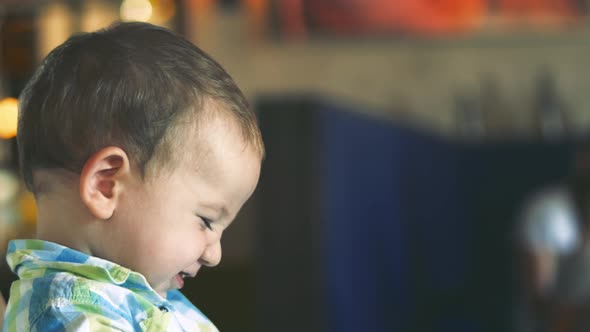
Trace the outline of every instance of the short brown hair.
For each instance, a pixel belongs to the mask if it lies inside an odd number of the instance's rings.
[[[60,168],[79,173],[87,159],[95,152],[109,145],[121,146],[140,168],[143,177],[149,161],[155,158],[159,168],[171,162],[169,156],[157,154],[170,154],[171,146],[158,147],[168,141],[163,139],[183,115],[194,116],[188,112],[200,111],[206,100],[213,100],[238,121],[245,139],[263,156],[264,148],[256,117],[243,94],[233,80],[219,64],[203,51],[182,37],[166,29],[145,23],[119,23],[100,31],[74,35],[50,53],[28,83],[19,99],[19,119],[17,139],[21,168],[26,186],[35,193],[34,170]]]

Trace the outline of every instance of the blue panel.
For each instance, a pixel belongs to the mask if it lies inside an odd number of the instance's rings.
[[[512,142],[501,144],[464,145],[349,112],[343,107],[325,105],[318,110],[320,142],[321,179],[325,248],[324,257],[330,331],[365,331],[476,332],[509,331],[514,289],[514,270],[512,232],[520,206],[530,191],[544,183],[560,179],[568,171],[571,146],[567,142],[551,145]]]
[[[405,217],[401,213],[402,197],[397,189],[402,182],[397,150],[405,149],[405,145],[398,140],[390,125],[336,110],[327,109],[320,114],[321,158],[323,167],[320,176],[323,182],[324,211],[326,247],[327,283],[331,331],[384,331],[385,325],[392,321],[397,326],[403,327],[411,309],[409,291],[409,274],[397,272],[407,270],[408,260]]]

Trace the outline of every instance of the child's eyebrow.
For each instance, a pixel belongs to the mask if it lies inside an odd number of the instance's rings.
[[[219,214],[217,217],[217,218],[221,218],[226,216],[229,214],[227,208],[221,204],[211,203],[204,203],[203,205],[205,208],[213,210],[219,213]]]

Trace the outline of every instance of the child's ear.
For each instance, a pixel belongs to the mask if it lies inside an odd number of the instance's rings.
[[[127,154],[121,149],[117,147],[106,147],[91,156],[86,162],[80,176],[80,195],[82,200],[89,210],[96,218],[104,220],[109,219],[113,214],[117,204],[122,186],[122,180],[130,174],[130,166]]]

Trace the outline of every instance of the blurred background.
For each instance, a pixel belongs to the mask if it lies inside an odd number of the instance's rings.
[[[268,155],[264,163],[260,185],[223,239],[224,258],[220,266],[204,271],[184,288],[186,295],[224,331],[461,331],[480,332],[516,331],[520,291],[517,229],[524,202],[541,188],[565,180],[571,171],[575,145],[585,140],[590,127],[590,65],[590,0],[86,0],[0,0],[0,254],[4,256],[7,240],[34,236],[36,215],[34,199],[19,179],[15,137],[18,94],[44,56],[74,32],[96,30],[119,20],[148,21],[180,32],[219,61],[237,81],[259,114]],[[6,298],[12,277],[4,261],[0,263],[0,289]]]

